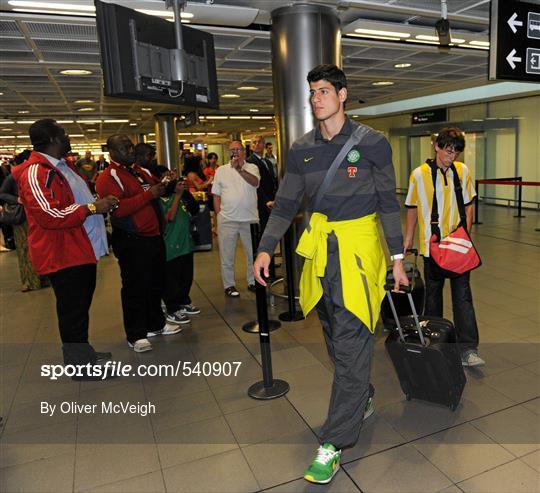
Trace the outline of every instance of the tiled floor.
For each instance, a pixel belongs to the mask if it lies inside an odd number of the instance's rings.
[[[483,207],[484,224],[475,228],[474,237],[484,263],[471,277],[486,368],[467,372],[468,382],[460,405],[454,413],[445,408],[417,401],[406,402],[384,348],[384,333],[377,334],[372,380],[376,387],[376,414],[365,423],[357,446],[344,452],[342,469],[329,486],[314,486],[300,478],[316,447],[315,433],[325,418],[332,377],[331,368],[316,315],[298,323],[286,323],[272,335],[274,375],[290,383],[290,393],[274,401],[255,401],[245,394],[251,384],[261,379],[260,354],[257,336],[242,332],[242,325],[255,317],[254,296],[245,289],[243,253],[239,251],[238,284],[243,296],[233,301],[222,295],[217,252],[197,254],[193,300],[203,310],[180,335],[156,340],[154,352],[137,355],[129,351],[122,336],[118,267],[112,256],[100,262],[98,283],[91,314],[91,338],[97,349],[112,350],[116,359],[132,365],[205,361],[241,361],[238,376],[131,377],[102,382],[50,381],[40,376],[40,364],[61,362],[52,291],[48,289],[24,294],[19,291],[15,253],[0,253],[1,321],[1,414],[4,418],[0,448],[0,492],[58,492],[69,491],[116,492],[252,492],[256,491],[289,492],[540,492],[540,365],[539,286],[540,262],[538,213],[527,211],[525,219],[515,220],[511,210]],[[91,403],[109,401],[154,402],[157,413],[146,416],[98,414],[80,415],[56,413],[51,417],[40,413],[40,401]],[[274,318],[287,307],[279,300],[269,315]]]

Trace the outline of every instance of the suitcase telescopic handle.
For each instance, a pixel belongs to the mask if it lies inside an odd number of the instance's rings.
[[[409,301],[413,316],[422,346],[426,346],[425,340],[422,329],[420,325],[418,315],[414,303],[411,292],[410,286],[399,285],[400,291],[406,293]],[[387,296],[398,330],[401,340],[405,343],[405,338],[395,306],[391,293],[393,286],[386,284],[385,288]]]

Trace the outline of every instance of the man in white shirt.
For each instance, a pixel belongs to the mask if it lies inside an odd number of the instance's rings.
[[[255,291],[254,275],[251,266],[253,258],[250,229],[250,223],[258,223],[257,198],[257,189],[260,179],[258,167],[245,161],[245,150],[243,144],[239,141],[232,141],[229,146],[231,159],[230,163],[222,166],[217,169],[212,187],[214,205],[217,221],[222,277],[225,294],[230,297],[238,297],[240,293],[236,290],[234,273],[237,239],[239,235],[247,258],[247,281],[249,291]]]

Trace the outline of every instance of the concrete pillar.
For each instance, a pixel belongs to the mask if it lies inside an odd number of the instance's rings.
[[[306,3],[278,8],[272,12],[271,46],[272,50],[272,64],[274,99],[278,147],[275,151],[281,166],[281,174],[285,173],[288,150],[294,141],[313,128],[316,123],[312,113],[309,98],[309,87],[306,78],[310,70],[320,64],[333,64],[341,67],[341,34],[340,21],[334,9],[320,5],[310,5]],[[309,219],[304,213],[303,219],[294,223],[292,239],[294,249]],[[294,261],[295,283],[297,288],[300,277],[302,262],[298,256],[293,255]],[[305,212],[307,204],[303,203],[299,213]]]
[[[292,142],[313,128],[315,123],[309,100],[309,88],[306,79],[308,73],[314,66],[325,63],[341,66],[341,36],[340,21],[334,9],[319,5],[297,4],[292,6],[282,7],[272,11],[272,27],[271,34],[273,82],[276,125],[278,135],[279,161],[285,164],[285,159]]]
[[[158,164],[166,166],[170,169],[177,170],[179,165],[179,157],[178,138],[176,126],[176,115],[168,114],[155,114],[155,132],[157,152],[157,160]]]

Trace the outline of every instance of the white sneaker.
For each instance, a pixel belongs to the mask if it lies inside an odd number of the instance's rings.
[[[172,314],[168,314],[166,315],[166,319],[167,323],[174,324],[186,324],[190,322],[190,320],[188,316],[180,310],[178,310],[178,311]]]
[[[149,340],[145,338],[144,339],[140,339],[136,341],[133,343],[128,342],[128,346],[134,350],[134,351],[139,353],[149,351],[153,349],[151,344]]]
[[[180,310],[179,310],[182,314],[189,315],[196,315],[201,313],[201,310],[197,307],[192,304],[188,304],[186,305],[181,305]]]
[[[374,412],[374,408],[373,399],[372,397],[369,397],[365,407],[363,418],[363,420],[365,420],[371,416]]]
[[[167,312],[167,308],[165,303],[162,299],[161,301],[161,308],[164,314],[168,313]]]
[[[159,331],[151,331],[147,332],[147,337],[149,338],[154,337],[160,335],[165,335],[163,336],[172,335],[180,332],[184,329],[181,327],[177,324],[172,324],[166,323],[164,327]]]
[[[476,351],[468,351],[462,355],[462,365],[466,367],[474,367],[481,366],[485,365],[485,361],[481,358],[479,356]]]

